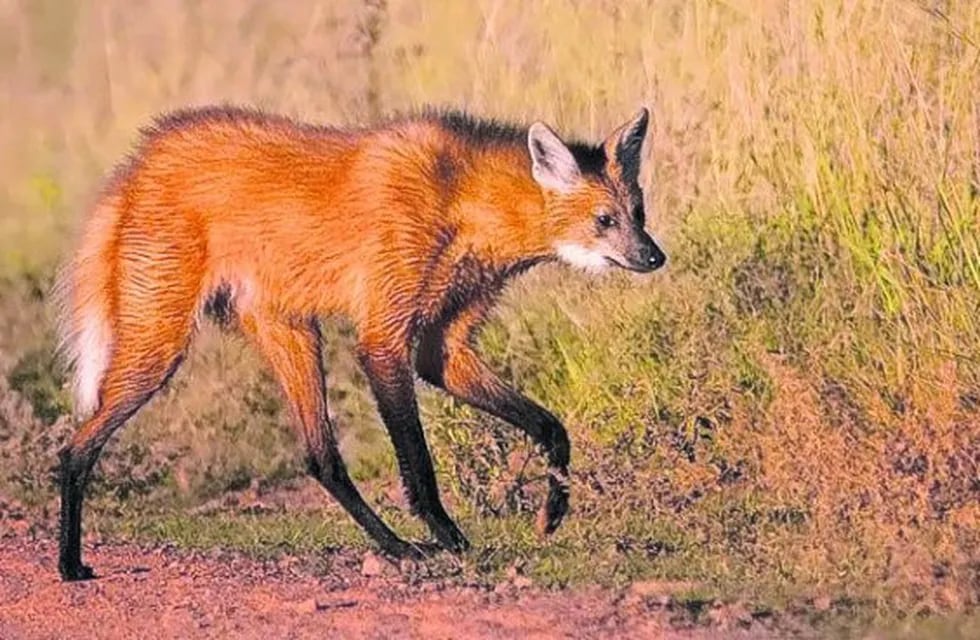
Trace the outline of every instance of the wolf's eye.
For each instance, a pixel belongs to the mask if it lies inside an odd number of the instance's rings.
[[[616,220],[607,214],[600,214],[597,218],[597,222],[601,227],[608,228],[612,227],[616,225]]]

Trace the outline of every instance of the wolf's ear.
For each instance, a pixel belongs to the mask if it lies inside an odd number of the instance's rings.
[[[628,184],[633,184],[638,180],[641,161],[641,152],[648,128],[650,115],[648,109],[643,107],[634,117],[611,134],[604,143],[607,155],[611,159],[615,159],[624,182]]]
[[[556,134],[546,124],[536,121],[528,130],[528,146],[532,161],[532,174],[535,180],[541,187],[563,193],[569,192],[582,176],[572,153]]]

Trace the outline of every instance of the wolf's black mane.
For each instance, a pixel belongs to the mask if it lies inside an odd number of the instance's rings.
[[[421,112],[421,118],[438,124],[453,134],[474,145],[488,147],[499,145],[526,145],[528,129],[526,125],[503,121],[492,118],[481,118],[460,110],[427,108]],[[591,175],[602,175],[606,165],[607,157],[603,146],[570,139],[566,143],[583,173]]]

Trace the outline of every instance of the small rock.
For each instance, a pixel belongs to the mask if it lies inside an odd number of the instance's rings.
[[[708,612],[707,616],[709,621],[714,625],[724,629],[731,629],[738,625],[745,627],[750,626],[753,619],[751,613],[743,603],[738,602],[728,604],[720,603],[715,603]]]
[[[682,592],[690,590],[697,586],[693,583],[677,581],[661,581],[654,580],[650,581],[640,581],[632,583],[629,588],[629,593],[644,598],[650,598],[660,596],[672,596]]]
[[[831,599],[827,596],[821,596],[814,599],[813,604],[814,609],[819,612],[824,612],[830,609],[832,604]]]
[[[633,582],[622,596],[622,603],[626,606],[636,606],[640,605],[664,608],[671,606],[675,601],[676,594],[689,590],[694,587],[693,583],[652,580]]]
[[[425,567],[417,561],[410,558],[402,558],[398,564],[398,568],[401,573],[408,575],[412,575],[416,573],[421,569]]]
[[[711,624],[718,627],[727,628],[731,622],[731,618],[727,607],[721,604],[717,604],[709,609],[707,613],[707,617]]]
[[[529,578],[522,575],[518,575],[512,579],[512,583],[515,588],[519,590],[525,590],[531,588],[533,585],[533,581]]]
[[[642,604],[645,602],[643,598],[631,592],[624,592],[620,597],[617,602],[620,606],[628,608],[637,606]]]
[[[372,552],[368,552],[364,556],[361,569],[361,575],[368,577],[382,576],[391,565]]]
[[[292,608],[298,613],[306,614],[315,613],[322,608],[319,602],[314,598],[310,598],[295,603]]]

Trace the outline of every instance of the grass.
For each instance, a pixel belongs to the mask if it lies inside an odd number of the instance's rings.
[[[662,526],[647,527],[638,521],[626,527],[632,532],[601,532],[597,522],[575,523],[544,546],[526,518],[511,516],[500,518],[466,517],[460,520],[461,527],[473,533],[474,550],[458,559],[444,555],[428,562],[434,577],[462,576],[465,580],[492,586],[504,578],[509,568],[517,566],[538,585],[553,588],[598,584],[610,587],[625,587],[636,581],[657,580],[691,585],[681,590],[704,599],[748,602],[778,608],[813,595],[757,580],[759,575],[743,566],[733,567],[721,554],[706,554],[695,538]],[[245,552],[260,558],[275,557],[284,553],[317,556],[340,548],[366,551],[371,548],[360,531],[338,510],[320,512],[246,514],[223,512],[201,515],[138,512],[121,517],[102,517],[96,520],[95,531],[106,537],[170,543],[188,549],[226,548]],[[393,510],[386,514],[393,524],[417,538],[424,532],[414,521]],[[848,596],[838,595],[838,601],[846,603]]]
[[[677,541],[679,533],[672,531],[673,542],[651,550],[632,550],[621,540],[618,552],[615,543],[608,535],[596,540],[576,526],[567,534],[559,535],[550,545],[542,545],[528,518],[511,516],[500,518],[467,517],[460,520],[461,527],[473,533],[474,551],[458,561],[448,556],[435,559],[449,564],[444,570],[450,575],[465,570],[481,583],[493,585],[514,565],[521,565],[528,574],[543,586],[560,587],[587,583],[621,587],[633,580],[668,574],[675,579],[695,580],[708,578],[704,569],[693,573],[683,557],[690,558],[694,545]],[[241,514],[227,512],[192,516],[176,513],[140,513],[129,517],[99,520],[99,534],[172,543],[190,549],[226,548],[244,551],[260,557],[269,557],[284,553],[315,554],[340,547],[366,551],[371,547],[359,529],[340,511],[329,510],[299,513]],[[386,515],[396,527],[418,539],[424,534],[422,527],[400,512],[390,511]],[[665,561],[652,564],[637,557],[663,555]],[[601,556],[591,555],[600,550]]]
[[[423,411],[445,493],[481,550],[465,561],[488,579],[518,560],[543,584],[663,579],[694,580],[713,595],[747,597],[760,606],[778,607],[818,597],[855,604],[858,615],[898,620],[975,611],[980,577],[980,321],[980,111],[980,8],[971,3],[816,0],[764,4],[740,0],[590,2],[485,0],[439,4],[391,0],[387,2],[195,3],[166,8],[109,3],[6,3],[0,7],[0,74],[10,107],[0,130],[0,482],[0,492],[41,508],[50,505],[52,455],[71,428],[63,373],[51,357],[53,337],[45,299],[51,279],[98,181],[153,112],[186,104],[231,100],[334,123],[360,122],[422,103],[456,104],[490,116],[550,121],[564,131],[595,139],[646,103],[655,113],[645,172],[652,229],[667,247],[671,265],[663,277],[591,277],[543,267],[511,287],[481,344],[498,370],[567,421],[574,447],[574,513],[555,539],[542,544],[528,527],[540,499],[539,462],[511,430],[429,390],[423,394]],[[99,469],[95,518],[109,532],[207,546],[309,552],[325,545],[363,545],[348,521],[311,515],[191,518],[186,509],[260,479],[273,483],[301,475],[300,456],[273,383],[240,342],[208,333],[172,386],[114,441]],[[331,399],[344,451],[372,500],[381,505],[397,482],[391,456],[351,353],[350,327],[328,324]],[[387,509],[400,527],[411,523]]]

